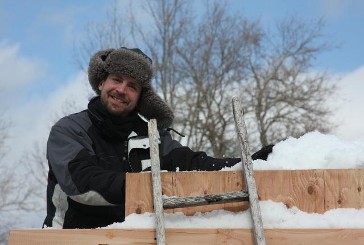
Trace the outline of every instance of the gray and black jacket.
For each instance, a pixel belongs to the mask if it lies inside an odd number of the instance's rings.
[[[47,216],[42,227],[71,228],[92,228],[106,226],[115,222],[124,222],[125,204],[125,172],[138,172],[150,169],[149,142],[146,121],[136,113],[123,121],[116,121],[103,111],[98,97],[90,101],[88,109],[61,119],[52,127],[47,144],[47,156],[49,167],[47,194]],[[209,157],[203,152],[195,152],[173,140],[168,130],[162,128],[159,132],[160,140],[160,155],[161,169],[171,171],[208,170],[206,171],[218,170],[226,166],[231,166],[239,162],[241,158],[230,158],[220,159]]]

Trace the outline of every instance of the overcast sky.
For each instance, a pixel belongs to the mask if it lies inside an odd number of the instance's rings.
[[[60,1],[52,0],[0,0],[0,99],[1,109],[13,123],[13,128],[11,132],[11,142],[19,146],[32,144],[35,139],[47,136],[51,115],[60,110],[62,101],[68,97],[75,97],[79,106],[85,106],[91,90],[87,86],[86,78],[72,61],[73,45],[84,36],[87,24],[92,22],[96,23],[105,20],[107,10],[112,0],[98,0],[78,1],[64,0]],[[335,75],[342,78],[339,84],[340,88],[340,96],[336,98],[334,106],[339,106],[334,117],[334,123],[341,125],[333,134],[346,139],[355,139],[364,136],[364,113],[361,107],[364,103],[364,57],[364,29],[362,25],[364,21],[364,0],[297,0],[293,1],[281,0],[230,0],[229,3],[234,11],[238,11],[249,17],[261,19],[262,23],[266,25],[289,15],[295,15],[308,20],[315,18],[324,17],[327,21],[326,32],[340,47],[317,58],[317,70],[326,69]],[[119,3],[125,6],[128,1],[124,0]]]

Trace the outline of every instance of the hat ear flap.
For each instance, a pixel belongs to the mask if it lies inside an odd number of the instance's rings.
[[[105,61],[107,57],[114,49],[108,49],[100,51],[99,51],[94,54],[91,58],[89,64],[88,75],[90,84],[93,90],[98,94],[100,93],[98,86],[101,81],[105,80],[108,74],[105,69]]]
[[[171,126],[173,122],[174,117],[173,112],[169,106],[154,92],[152,88],[143,88],[143,89],[138,105],[137,109],[141,115],[145,117],[150,120],[151,119],[156,119],[158,128],[162,129],[163,128],[167,128]]]

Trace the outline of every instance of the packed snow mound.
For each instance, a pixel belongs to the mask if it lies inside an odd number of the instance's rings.
[[[267,161],[261,160],[255,160],[253,163],[254,170],[285,170],[320,169],[353,169],[364,168],[364,137],[354,141],[349,141],[343,140],[334,135],[323,134],[318,132],[310,132],[299,138],[295,138],[291,137],[283,141],[278,143],[273,148],[273,152],[268,157]],[[240,163],[231,168],[226,168],[223,170],[237,170],[242,168],[241,163]]]

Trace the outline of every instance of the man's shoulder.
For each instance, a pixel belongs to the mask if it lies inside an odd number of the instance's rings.
[[[87,112],[87,110],[84,110],[79,112],[68,115],[58,120],[54,126],[57,127],[81,127],[85,129],[89,128],[91,125],[92,124]]]

